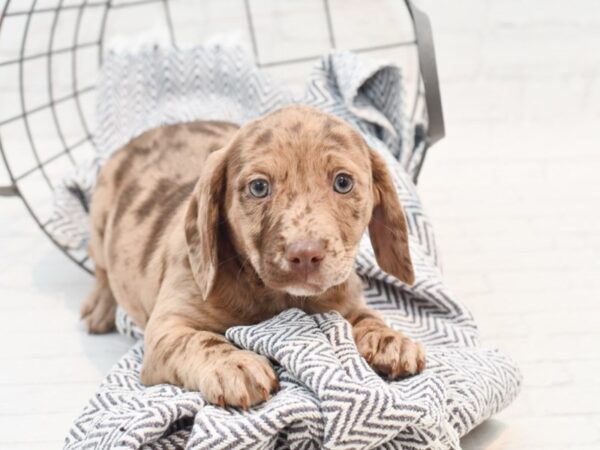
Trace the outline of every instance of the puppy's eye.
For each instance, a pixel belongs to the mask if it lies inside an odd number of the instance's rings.
[[[334,190],[340,194],[344,194],[348,193],[352,190],[353,186],[353,181],[350,175],[346,174],[338,174],[335,178],[333,186]]]
[[[261,179],[255,179],[249,183],[249,190],[252,196],[256,198],[264,198],[270,194],[270,186],[267,180]]]

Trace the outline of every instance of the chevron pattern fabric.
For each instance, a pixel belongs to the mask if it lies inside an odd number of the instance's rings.
[[[261,324],[227,330],[227,336],[234,344],[270,357],[277,371],[282,389],[268,401],[247,411],[208,405],[199,393],[187,391],[171,385],[142,386],[139,375],[143,356],[142,333],[121,310],[117,318],[118,330],[138,341],[110,372],[66,437],[65,449],[101,448],[187,449],[434,449],[459,448],[459,437],[510,403],[518,394],[522,377],[512,361],[496,351],[480,347],[477,328],[470,313],[442,282],[433,232],[406,167],[411,159],[413,125],[404,120],[401,69],[347,53],[335,53],[325,56],[316,67],[301,101],[342,117],[359,129],[372,147],[386,159],[408,219],[411,251],[416,271],[416,283],[409,287],[379,269],[367,236],[363,238],[356,264],[369,305],[382,313],[390,325],[427,345],[427,369],[420,375],[389,383],[374,373],[356,350],[349,324],[336,313],[310,316],[299,310],[289,310]],[[201,118],[228,120],[241,123],[296,100],[287,91],[259,72],[240,49],[215,46],[181,50],[150,48],[134,53],[111,54],[106,61],[99,88],[97,145],[100,151],[97,159],[69,180],[89,197],[97,169],[110,153],[138,134],[157,125]],[[70,231],[63,235],[73,246],[86,239],[86,226],[75,222],[86,214],[72,215],[75,203],[66,194],[57,200],[57,211]]]

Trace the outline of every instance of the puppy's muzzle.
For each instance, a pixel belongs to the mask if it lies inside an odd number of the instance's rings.
[[[305,280],[308,276],[308,275],[318,270],[325,256],[325,252],[323,242],[319,240],[298,240],[287,246],[285,255],[291,271],[299,275],[303,275]]]

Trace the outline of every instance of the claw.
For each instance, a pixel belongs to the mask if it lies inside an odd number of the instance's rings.
[[[263,397],[265,400],[269,400],[270,399],[270,395],[267,389],[263,387],[262,386],[261,390]]]
[[[221,394],[218,398],[218,402],[221,407],[224,408],[225,408],[225,402],[223,394],[222,396]]]

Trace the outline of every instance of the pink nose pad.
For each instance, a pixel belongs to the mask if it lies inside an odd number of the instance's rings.
[[[289,245],[286,250],[286,258],[288,261],[292,270],[298,272],[309,273],[318,269],[322,260],[324,259],[324,249],[321,241],[313,240],[299,240]]]

